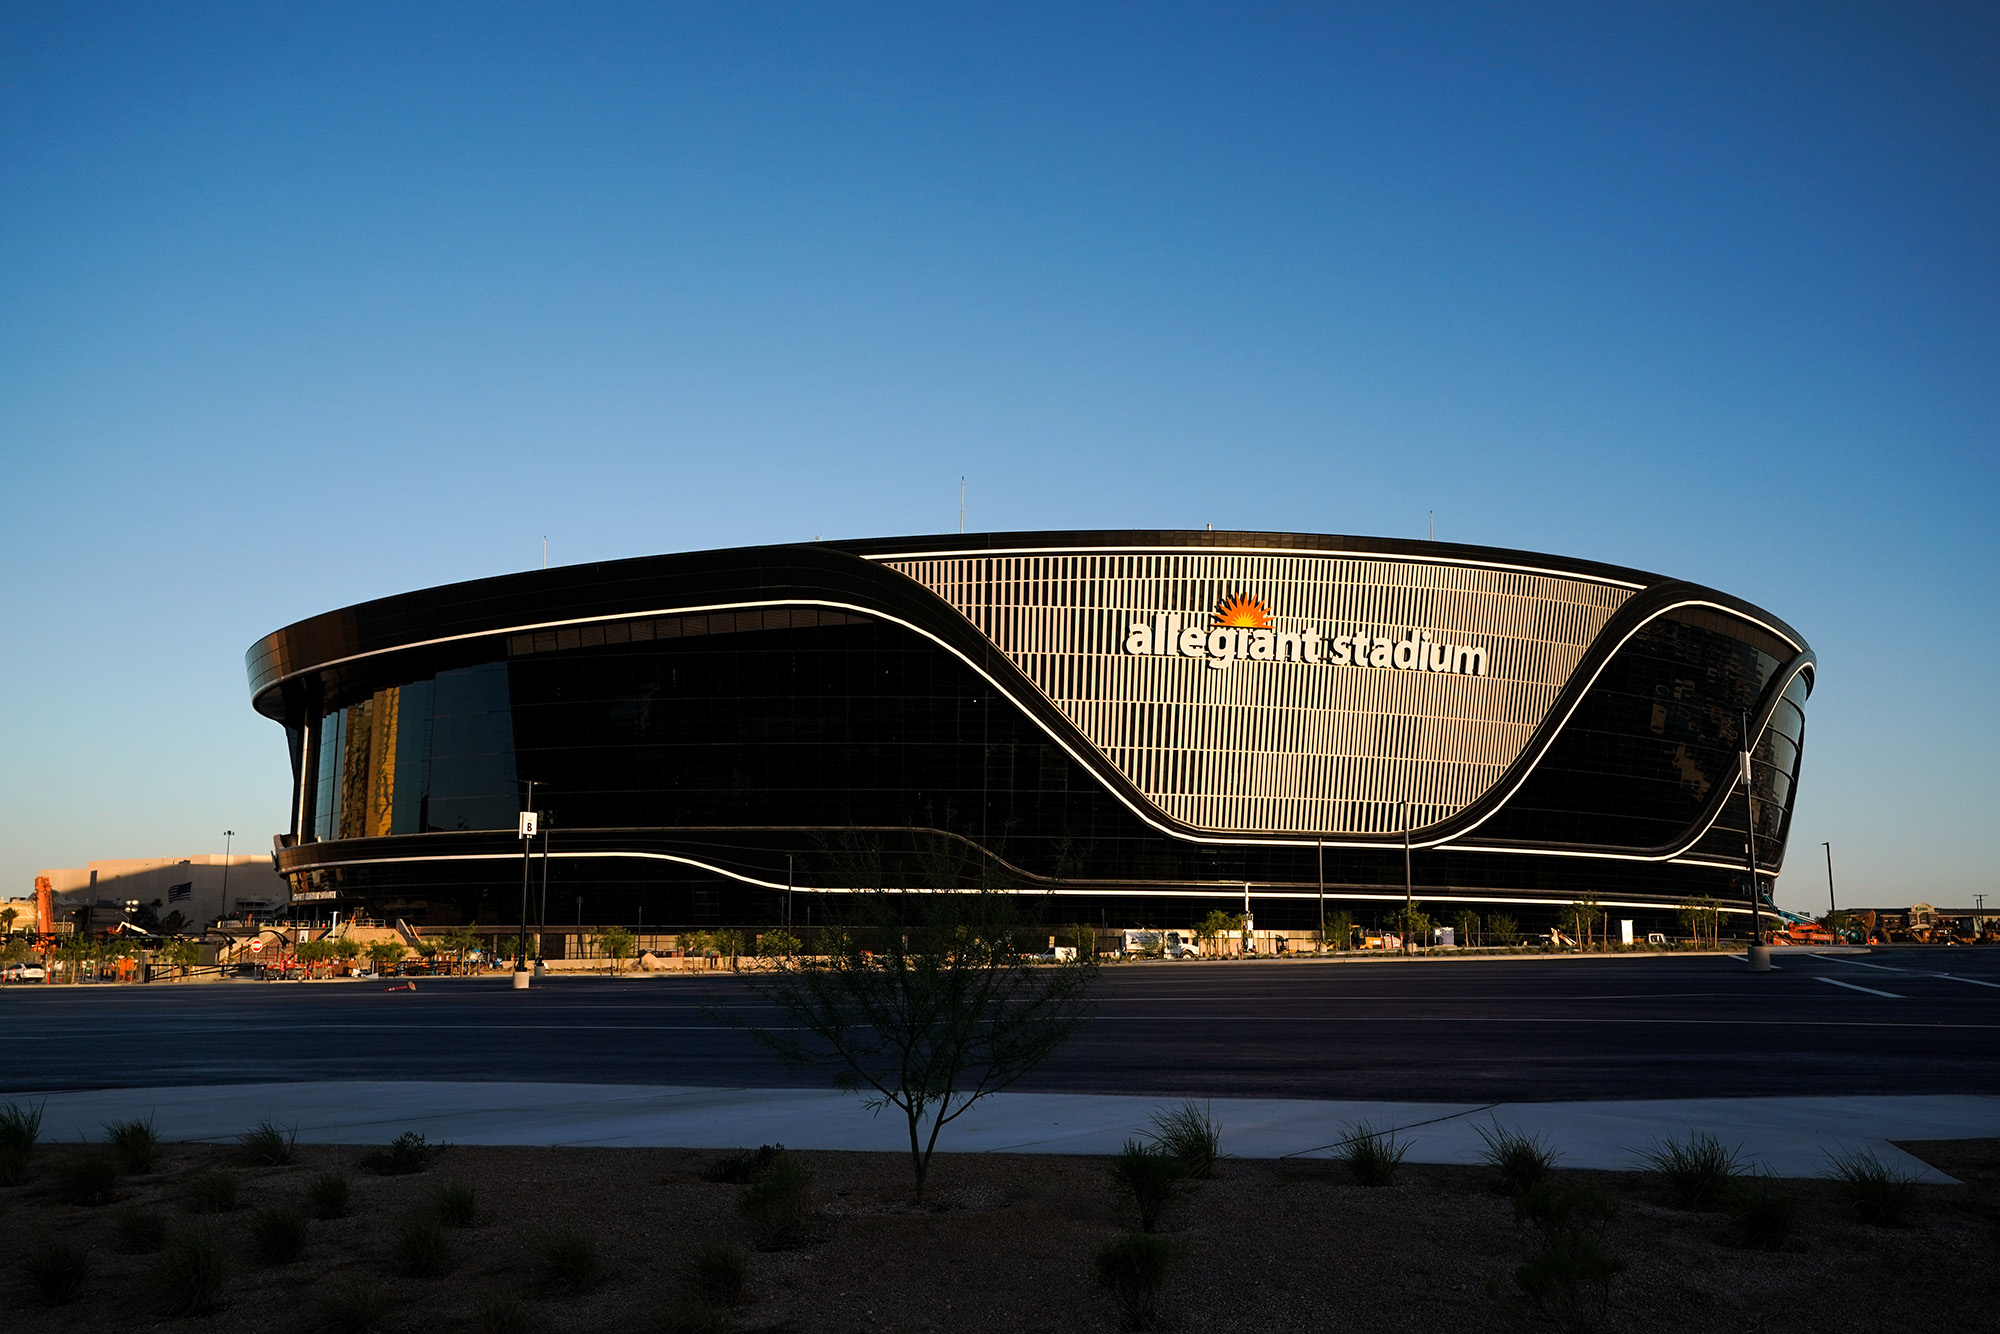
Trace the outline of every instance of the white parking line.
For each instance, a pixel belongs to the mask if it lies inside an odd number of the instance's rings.
[[[1892,971],[1913,976],[1925,976],[2000,989],[2000,984],[1938,972],[1923,972],[1916,970],[1902,969],[1835,956],[1814,956],[1832,959],[1836,961],[1856,966],[1868,967],[1883,971]]]
[[[1885,965],[1870,963],[1835,955],[1815,955],[1816,958],[1824,958],[1850,965],[1867,967],[1884,971],[1892,971],[1900,973],[1906,973],[1910,971]]]
[[[1899,999],[1906,998],[1896,993],[1891,993],[1828,977],[1821,976],[1815,979],[1826,983],[1882,997]]]

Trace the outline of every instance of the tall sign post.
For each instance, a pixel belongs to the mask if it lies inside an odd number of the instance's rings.
[[[1746,712],[1740,716],[1740,775],[1745,795],[1746,825],[1746,859],[1752,918],[1752,937],[1746,953],[1751,971],[1771,971],[1769,946],[1764,941],[1761,923],[1761,892],[1759,887],[1755,843],[1755,811],[1753,785],[1752,744],[1747,716]]]
[[[533,807],[534,780],[526,780],[526,806],[519,814],[518,833],[523,845],[523,870],[516,958],[513,979],[513,989],[527,989],[531,984],[526,955],[526,920],[528,915],[530,874],[532,866],[533,841],[538,831],[539,823],[537,814]]]

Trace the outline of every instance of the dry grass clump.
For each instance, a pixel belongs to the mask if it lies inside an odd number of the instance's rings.
[[[63,1161],[57,1173],[57,1194],[64,1202],[73,1205],[96,1207],[110,1204],[116,1199],[122,1174],[120,1164],[107,1150],[87,1150]]]
[[[90,1275],[88,1248],[68,1238],[54,1237],[45,1240],[27,1254],[21,1262],[22,1277],[30,1293],[43,1304],[53,1306],[66,1305],[81,1296],[87,1287]]]
[[[1884,1165],[1872,1150],[1863,1149],[1849,1154],[1828,1154],[1838,1189],[1860,1221],[1874,1226],[1895,1227],[1904,1224],[1915,1199],[1915,1178],[1904,1171]]]
[[[1220,1156],[1220,1126],[1207,1109],[1199,1106],[1192,1100],[1185,1100],[1174,1109],[1153,1115],[1154,1131],[1147,1137],[1155,1147],[1177,1159],[1185,1169],[1185,1175],[1194,1179],[1209,1179],[1215,1176]]]
[[[347,1217],[351,1211],[351,1180],[344,1171],[328,1170],[316,1174],[307,1184],[307,1198],[315,1217],[323,1221],[335,1220]]]
[[[11,1101],[0,1105],[0,1187],[17,1186],[26,1183],[30,1165],[38,1140],[43,1114],[43,1103],[30,1108]]]
[[[1688,1209],[1705,1210],[1720,1207],[1744,1171],[1739,1150],[1727,1149],[1712,1132],[1696,1132],[1684,1140],[1669,1138],[1640,1155],[1678,1205]]]
[[[1540,1136],[1531,1136],[1519,1130],[1500,1127],[1497,1122],[1490,1126],[1474,1125],[1484,1144],[1482,1160],[1497,1173],[1500,1192],[1516,1196],[1544,1181],[1554,1168],[1557,1154]]]
[[[1387,1187],[1393,1183],[1397,1171],[1409,1149],[1409,1142],[1398,1138],[1393,1130],[1375,1131],[1368,1122],[1364,1121],[1356,1125],[1336,1155],[1348,1168],[1355,1181],[1362,1186],[1373,1188]]]
[[[151,1119],[141,1120],[135,1118],[112,1123],[106,1127],[107,1142],[126,1174],[141,1175],[150,1173],[157,1163],[160,1147],[157,1131]]]
[[[225,1250],[213,1234],[204,1229],[185,1228],[174,1231],[146,1267],[145,1279],[157,1312],[168,1317],[185,1317],[218,1308],[225,1299],[228,1267]]]
[[[239,1149],[245,1160],[252,1165],[270,1167],[290,1165],[296,1158],[296,1126],[288,1130],[267,1119],[237,1137]]]

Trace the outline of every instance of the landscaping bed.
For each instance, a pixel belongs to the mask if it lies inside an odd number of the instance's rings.
[[[810,1174],[805,1212],[782,1227],[743,1215],[738,1203],[762,1178],[755,1159],[723,1172],[712,1150],[463,1147],[414,1155],[408,1175],[379,1175],[364,1165],[372,1149],[272,1144],[256,1149],[292,1162],[257,1166],[239,1146],[162,1145],[150,1172],[105,1174],[102,1147],[42,1143],[22,1185],[0,1189],[0,1235],[11,1330],[361,1331],[742,1329],[807,1331],[1116,1330],[1124,1317],[1096,1276],[1093,1257],[1138,1220],[1101,1158],[1024,1155],[939,1156],[925,1206],[912,1205],[907,1157],[808,1151],[791,1157]],[[1158,1323],[1181,1330],[1467,1330],[1553,1328],[1522,1295],[1514,1273],[1538,1251],[1537,1235],[1487,1169],[1403,1164],[1386,1187],[1364,1187],[1337,1161],[1223,1161],[1216,1179],[1185,1183],[1161,1224],[1175,1251]],[[1557,1170],[1559,1185],[1600,1189],[1612,1212],[1596,1226],[1603,1254],[1624,1265],[1608,1282],[1600,1328],[1640,1331],[1945,1330],[1987,1327],[2000,1300],[2000,1140],[1904,1145],[1966,1185],[1913,1187],[1901,1226],[1866,1225],[1832,1182],[1769,1182],[1793,1211],[1777,1250],[1748,1250],[1727,1213],[1679,1208],[1648,1175]],[[161,1304],[187,1297],[171,1250],[134,1253],[166,1238],[207,1238],[195,1260],[221,1265],[206,1310],[168,1317]],[[45,1306],[27,1270],[58,1241],[86,1255],[72,1301]],[[744,1264],[741,1304],[689,1304],[690,1286],[713,1285],[733,1246]],[[349,1180],[347,1216],[317,1216],[328,1172]],[[698,1251],[710,1267],[689,1276]]]

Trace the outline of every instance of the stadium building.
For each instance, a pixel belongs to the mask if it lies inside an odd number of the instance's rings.
[[[1433,917],[1468,907],[1541,926],[1577,899],[1661,930],[1690,899],[1747,907],[1750,847],[1765,898],[1783,860],[1815,660],[1802,636],[1774,616],[1727,594],[1653,574],[1535,553],[1319,534],[1168,532],[1011,533],[816,543],[660,556],[513,574],[385,598],[312,618],[269,635],[247,654],[254,707],[287,729],[294,777],[292,825],[277,859],[302,900],[434,926],[518,921],[527,783],[544,820],[549,924],[751,929],[826,919],[829,897],[866,884],[976,883],[1050,895],[1055,918],[1107,925],[1180,926],[1249,898],[1260,928],[1313,929],[1324,901],[1368,922],[1402,907],[1406,869]],[[1747,725],[1752,756],[1747,800],[1739,765]]]

